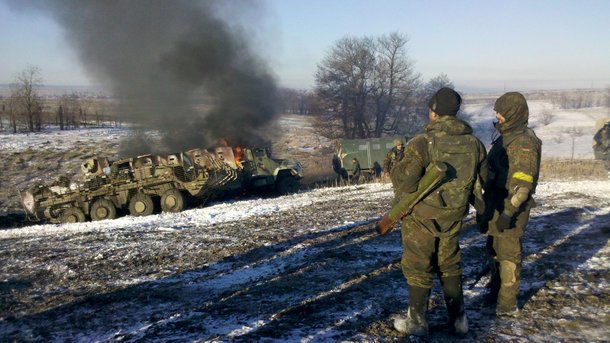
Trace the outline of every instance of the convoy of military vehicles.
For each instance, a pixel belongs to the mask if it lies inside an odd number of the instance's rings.
[[[180,212],[190,205],[203,206],[210,198],[237,193],[250,193],[260,190],[274,191],[281,195],[295,193],[300,189],[300,181],[303,177],[303,167],[297,161],[273,159],[268,148],[245,148],[222,145],[206,149],[199,148],[168,155],[146,155],[112,161],[102,157],[87,160],[81,166],[83,179],[78,182],[72,182],[64,176],[49,185],[37,184],[19,193],[27,218],[32,221],[47,220],[52,223],[82,222],[89,219],[94,221],[114,218],[126,212],[133,216],[144,216],[159,212]],[[336,153],[332,162],[334,171],[347,180],[352,172],[352,158],[358,158],[363,172],[369,178],[379,174],[384,158],[397,139],[406,142],[406,138],[402,136],[364,139],[336,140]]]
[[[84,222],[88,219],[95,220],[114,219],[122,212],[126,211],[133,216],[149,215],[159,210],[166,212],[181,212],[189,204],[203,205],[209,198],[221,194],[240,192],[248,192],[261,189],[272,190],[282,194],[296,193],[300,187],[299,181],[303,176],[302,166],[296,161],[272,159],[268,148],[248,148],[221,146],[210,149],[194,149],[184,152],[166,155],[147,155],[123,159],[112,162],[105,158],[90,159],[82,164],[83,181],[74,183],[64,177],[49,185],[37,184],[19,193],[28,219],[34,221],[46,219],[52,223]]]

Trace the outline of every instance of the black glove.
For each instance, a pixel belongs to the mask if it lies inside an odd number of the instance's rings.
[[[512,216],[509,216],[503,212],[500,215],[496,221],[496,228],[501,232],[503,231],[511,228]]]

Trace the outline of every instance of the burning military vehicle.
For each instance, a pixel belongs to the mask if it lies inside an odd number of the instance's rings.
[[[232,168],[236,170],[239,177],[225,185],[226,190],[240,189],[249,192],[263,190],[273,190],[282,195],[293,193],[297,192],[300,186],[299,182],[303,177],[303,167],[299,162],[292,160],[272,158],[268,148],[249,148],[220,146],[209,150],[214,152],[215,156],[226,163]]]
[[[186,152],[167,155],[147,155],[110,162],[107,158],[90,159],[81,165],[83,176],[83,182],[74,183],[64,177],[49,185],[37,184],[24,191],[19,192],[27,218],[34,221],[46,219],[53,223],[83,222],[88,218],[95,221],[116,218],[119,211],[126,210],[133,216],[151,215],[159,206],[163,212],[180,212],[186,208],[187,203],[192,202],[201,205],[214,195],[229,192],[251,191],[263,188],[276,190],[279,194],[286,194],[298,191],[303,172],[301,165],[297,162],[272,159],[267,148],[243,149],[222,146],[211,149],[193,149]]]

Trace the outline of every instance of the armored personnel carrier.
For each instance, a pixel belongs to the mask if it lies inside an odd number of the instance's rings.
[[[90,159],[81,166],[84,178],[82,183],[71,183],[65,179],[50,185],[36,185],[19,193],[28,219],[33,220],[48,219],[51,223],[84,222],[88,217],[92,220],[114,219],[117,215],[117,210],[128,210],[131,215],[138,216],[150,215],[154,212],[158,203],[164,212],[178,212],[184,209],[189,199],[196,199],[200,202],[204,202],[214,190],[233,180],[235,175],[234,171],[209,153],[202,153],[201,158],[206,158],[215,168],[205,169],[194,163],[186,152],[162,156],[148,155],[119,160],[112,163],[105,158]]]
[[[262,189],[267,190],[272,190],[281,195],[289,194],[297,192],[300,187],[299,183],[304,175],[302,166],[299,162],[292,160],[272,158],[269,149],[264,147],[250,148],[222,146],[218,146],[210,149],[194,149],[187,153],[202,151],[208,152],[212,154],[219,160],[225,163],[234,170],[235,176],[231,181],[226,183],[222,188],[228,191],[242,190],[248,192],[255,192]],[[207,168],[204,160],[193,157],[201,167]]]

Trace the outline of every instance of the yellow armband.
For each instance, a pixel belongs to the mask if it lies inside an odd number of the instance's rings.
[[[530,175],[522,172],[515,172],[512,176],[512,178],[516,178],[515,179],[524,181],[529,183],[533,183],[533,176]]]

